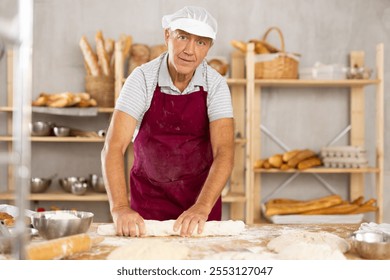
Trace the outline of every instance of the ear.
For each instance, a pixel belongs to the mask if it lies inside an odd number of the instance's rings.
[[[164,34],[165,44],[168,45],[168,40],[170,36],[170,30],[169,29],[165,29],[164,32]]]

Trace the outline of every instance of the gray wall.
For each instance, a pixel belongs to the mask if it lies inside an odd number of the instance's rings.
[[[117,39],[122,32],[132,35],[135,42],[150,44],[163,43],[161,17],[186,5],[198,5],[206,8],[217,18],[219,25],[218,37],[210,54],[228,58],[233,49],[229,42],[234,39],[245,41],[254,38],[260,38],[269,26],[279,26],[283,31],[287,51],[302,53],[301,67],[311,66],[318,61],[328,64],[337,63],[347,65],[349,51],[362,49],[366,54],[366,66],[375,67],[375,45],[383,41],[386,51],[390,43],[390,0],[355,0],[349,1],[327,0],[310,1],[302,0],[226,0],[222,1],[124,0],[36,0],[34,7],[34,60],[33,99],[41,92],[84,91],[84,69],[82,55],[77,43],[84,33],[92,43],[97,30],[101,29],[105,37]],[[336,136],[349,123],[348,108],[348,95],[345,90],[325,89],[274,89],[265,91],[262,106],[262,122],[292,148],[310,148],[318,150]],[[87,174],[99,170],[99,144],[33,144],[33,174],[49,175],[59,169],[62,176]],[[328,194],[313,176],[305,175],[297,178],[280,196],[306,198]],[[367,146],[371,163],[374,164],[375,106],[375,87],[368,87],[366,96]],[[389,131],[385,129],[385,221],[390,223],[390,200],[389,143]],[[103,115],[97,120],[92,118],[82,119],[56,118],[56,122],[76,124],[81,129],[92,127],[100,128],[106,119]],[[343,175],[322,176],[347,199],[348,177]],[[264,175],[263,195],[267,195],[287,177],[280,175]],[[261,154],[268,156],[282,151],[265,136]],[[12,15],[14,0],[0,2],[0,15]],[[101,204],[76,204],[77,208],[92,207],[107,218],[108,208],[102,209]],[[374,176],[367,175],[366,197],[374,196]],[[389,56],[385,55],[385,93],[389,85],[390,73],[387,67],[390,61]],[[390,115],[387,109],[390,98],[385,94],[385,126],[389,124]],[[271,36],[270,40],[275,46],[279,43],[276,36]],[[342,145],[348,143],[345,138],[336,143]]]

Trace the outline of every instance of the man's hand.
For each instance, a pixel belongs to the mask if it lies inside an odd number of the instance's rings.
[[[180,236],[187,237],[192,235],[197,226],[197,234],[202,234],[204,226],[210,212],[210,208],[204,205],[197,203],[191,207],[180,215],[175,222],[173,230],[176,232],[180,229]]]
[[[116,229],[117,236],[123,236],[140,237],[144,236],[146,232],[145,229],[145,224],[143,218],[135,211],[128,207],[124,207],[119,209],[112,209],[112,215]]]

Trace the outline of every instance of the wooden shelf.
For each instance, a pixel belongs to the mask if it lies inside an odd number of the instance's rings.
[[[244,203],[246,202],[246,198],[244,193],[236,193],[230,192],[224,196],[222,196],[222,202],[225,203],[233,203],[240,202]]]
[[[114,108],[104,107],[98,107],[97,109],[98,113],[110,113],[114,112]],[[0,105],[0,112],[12,112],[14,111],[13,107],[7,106],[3,106],[1,107]]]
[[[380,171],[379,168],[370,167],[364,168],[324,168],[320,167],[318,168],[312,168],[303,170],[291,169],[287,170],[273,169],[275,168],[269,169],[260,169],[256,168],[252,170],[256,173],[324,173],[322,174],[329,173],[377,173]]]
[[[30,194],[28,198],[31,201],[84,201],[88,202],[103,201],[108,201],[107,194],[103,193],[88,192],[84,195],[74,195],[70,193],[60,192],[52,192],[42,193]],[[0,200],[14,200],[16,195],[12,192],[6,192],[4,193],[0,193]]]
[[[254,81],[255,85],[265,86],[270,87],[348,87],[346,88],[355,87],[359,87],[371,85],[376,85],[380,83],[380,80],[377,79],[373,80],[360,80],[356,79],[340,80],[311,80],[289,79],[255,79]]]
[[[88,202],[88,201],[92,202],[97,201],[108,201],[107,194],[101,193],[88,192],[84,195],[80,195],[80,196],[69,193],[59,191],[57,192],[48,192],[42,193],[30,194],[28,198],[31,201],[84,201]],[[221,198],[223,203],[227,203],[244,202],[246,201],[244,194],[236,193],[229,193]],[[12,192],[6,192],[4,193],[0,193],[0,200],[14,200],[16,195]]]
[[[48,136],[44,137],[31,137],[30,140],[32,142],[63,142],[92,143],[101,143],[105,141],[105,138],[95,137],[61,137],[51,136]],[[0,142],[11,142],[15,140],[12,136],[0,136]]]

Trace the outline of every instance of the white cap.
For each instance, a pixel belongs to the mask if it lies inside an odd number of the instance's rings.
[[[216,38],[217,28],[217,22],[213,16],[206,10],[204,8],[192,6],[187,6],[183,8],[172,14],[163,16],[162,21],[162,27],[165,29],[170,28],[171,30],[175,30],[179,29],[198,36],[206,37],[210,38],[214,40]]]

